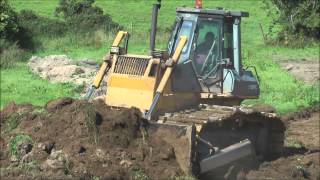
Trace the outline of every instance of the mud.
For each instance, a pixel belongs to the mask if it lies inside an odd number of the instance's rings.
[[[44,107],[36,107],[29,105],[18,105],[11,103],[1,111],[1,124],[0,153],[1,175],[1,179],[91,179],[97,177],[104,179],[141,179],[145,178],[158,179],[165,179],[178,177],[183,175],[175,156],[175,150],[173,146],[157,136],[147,134],[146,128],[148,124],[141,116],[140,112],[136,109],[112,109],[99,100],[90,103],[80,100],[76,100],[69,98],[62,98],[50,102]],[[16,128],[8,129],[13,117],[17,118],[16,120],[17,124]],[[28,135],[32,140],[20,137]],[[18,141],[17,136],[24,140]],[[24,116],[15,116],[19,113]],[[15,153],[11,152],[15,149]]]

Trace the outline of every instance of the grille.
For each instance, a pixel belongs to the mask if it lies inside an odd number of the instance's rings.
[[[145,58],[141,58],[124,56],[119,56],[116,62],[115,66],[114,73],[125,74],[140,76],[143,76],[145,72],[148,65],[150,59]]]

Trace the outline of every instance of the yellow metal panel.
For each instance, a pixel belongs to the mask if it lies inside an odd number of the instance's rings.
[[[139,89],[119,88],[120,87],[108,87],[106,98],[106,104],[110,106],[122,107],[126,107],[130,108],[131,107],[135,107],[139,108],[142,112],[148,109],[150,106],[152,102],[154,94],[152,91],[143,90]]]
[[[156,79],[149,77],[139,77],[120,74],[110,74],[108,80],[107,92],[106,97],[106,104],[111,106],[124,107],[136,107],[143,111],[147,110],[151,104],[154,96]]]
[[[155,80],[156,82],[155,78],[148,77],[144,78],[126,75],[118,74],[111,74],[108,80],[108,88],[111,87],[125,88],[132,89],[145,90],[150,91],[154,92]]]

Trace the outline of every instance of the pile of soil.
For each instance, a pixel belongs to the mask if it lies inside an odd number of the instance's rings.
[[[186,178],[185,170],[182,164],[186,162],[182,152],[186,152],[187,142],[183,136],[177,136],[172,132],[163,129],[154,134],[150,133],[150,124],[142,118],[140,112],[134,108],[127,108],[113,109],[100,100],[96,100],[91,103],[85,101],[68,98],[62,98],[48,102],[43,108],[27,104],[18,105],[14,103],[9,104],[0,112],[0,126],[1,130],[0,149],[1,178],[8,179],[132,179],[163,179]],[[235,179],[246,179],[250,180],[263,179],[320,179],[320,162],[319,129],[320,121],[319,106],[315,106],[306,117],[295,116],[294,120],[287,119],[287,129],[285,137],[285,147],[284,154],[276,159],[258,162],[252,167],[245,169],[244,163],[239,166],[239,173]],[[256,109],[268,109],[266,105]]]
[[[174,147],[160,138],[155,138],[147,133],[146,129],[148,125],[147,121],[141,118],[141,114],[137,109],[131,108],[112,109],[104,104],[104,102],[98,100],[91,103],[85,101],[68,98],[64,98],[51,101],[44,107],[36,107],[29,104],[22,105],[18,105],[11,103],[1,111],[1,125],[0,152],[1,178],[13,178],[24,179],[28,178],[57,179],[72,179],[77,178],[90,179],[98,177],[104,179],[165,179],[177,177],[183,175],[175,156],[175,152]]]
[[[319,169],[320,165],[319,162],[320,152],[313,153],[304,155],[298,155],[286,157],[283,157],[271,162],[266,162],[260,165],[260,168],[256,171],[250,171],[246,177],[248,180],[267,179],[282,179],[287,180],[298,179],[300,180],[305,179],[309,179],[316,180],[320,179]]]
[[[82,61],[77,62],[77,61],[70,59],[64,55],[51,55],[42,58],[37,56],[32,56],[28,63],[28,66],[33,72],[37,74],[41,77],[49,80],[55,82],[64,82],[62,83],[71,82],[80,85],[84,84],[82,83],[88,84],[95,74],[98,68],[94,64],[90,65],[90,63],[86,65],[83,63],[81,64]]]
[[[65,55],[49,55],[51,56],[40,57],[36,56],[32,56],[28,63],[29,69],[34,73],[40,76],[41,78],[46,79],[52,82],[67,83],[71,83],[77,85],[84,86],[84,90],[81,94],[83,97],[91,85],[94,77],[99,68],[99,66],[95,61],[91,60],[73,60],[69,58]],[[104,96],[106,89],[106,78],[101,82],[101,87],[93,94],[93,98]]]
[[[320,178],[320,117],[320,110],[319,105],[316,105],[311,108],[307,109],[288,115],[283,118],[287,123],[288,127],[285,136],[285,149],[282,157],[279,158],[272,161],[264,162],[255,170],[251,171],[246,175],[246,179],[250,180],[263,179],[306,179],[319,180]]]

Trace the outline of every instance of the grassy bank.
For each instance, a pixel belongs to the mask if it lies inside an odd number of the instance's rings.
[[[78,91],[76,86],[69,84],[65,84],[51,83],[46,80],[44,80],[30,72],[29,71],[25,64],[20,64],[16,67],[11,69],[1,70],[1,108],[8,103],[13,100],[17,103],[31,103],[35,105],[43,105],[50,100],[56,98],[66,96],[73,97],[77,97]]]
[[[271,20],[263,8],[262,2],[249,0],[247,1],[238,1],[234,0],[224,1],[210,1],[204,1],[204,8],[223,7],[234,10],[248,11],[250,14],[250,18],[244,18],[242,22],[242,44],[244,61],[245,65],[255,65],[261,78],[261,96],[259,100],[254,100],[246,101],[245,104],[262,103],[271,104],[281,113],[297,110],[300,107],[309,106],[314,101],[319,101],[319,88],[318,84],[314,86],[307,85],[294,79],[291,75],[281,69],[277,62],[280,59],[292,59],[296,60],[303,59],[307,59],[318,60],[318,50],[319,44],[310,45],[302,49],[293,49],[285,47],[273,46],[266,46],[263,41],[259,24],[261,24],[266,32]],[[112,16],[113,20],[123,26],[125,30],[129,31],[132,35],[129,45],[129,52],[141,54],[148,52],[148,38],[150,29],[151,9],[153,1],[118,1],[112,1],[96,0],[96,5],[100,6],[106,12]],[[46,38],[48,37],[40,37],[37,39],[43,43],[42,48],[36,51],[35,55],[45,56],[51,54],[66,54],[71,57],[76,58],[90,58],[99,61],[106,52],[113,39],[115,34],[111,32],[106,34],[97,31],[94,35],[78,37],[70,34],[60,37]],[[163,1],[159,16],[159,30],[157,40],[157,48],[165,48],[167,39],[169,35],[170,28],[175,18],[175,8],[178,6],[184,6],[193,7],[194,1],[173,1]],[[34,10],[41,15],[55,19],[54,10],[58,3],[58,0],[32,0],[28,1],[22,0],[11,0],[10,2],[18,11],[24,9]],[[53,97],[67,95],[71,95],[70,87],[63,85],[52,85],[47,82],[41,82],[55,89],[59,93],[52,95],[43,93],[39,100],[32,98],[28,99],[30,103],[40,104]],[[8,83],[19,84],[16,79],[7,77],[13,75],[18,79],[15,71],[26,73],[30,81],[41,81],[30,74],[23,65],[14,70],[8,70],[1,72],[6,81],[1,79],[1,84],[6,87],[10,87]],[[15,100],[18,102],[27,102],[23,94],[27,94],[33,86],[29,86],[7,96],[5,101],[1,97],[1,106],[11,100]],[[7,95],[8,91],[1,90],[1,95]]]

